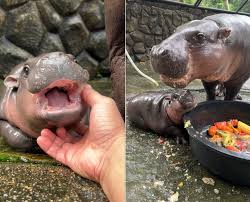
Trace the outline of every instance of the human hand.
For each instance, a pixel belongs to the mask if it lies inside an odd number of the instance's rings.
[[[75,172],[86,178],[102,183],[102,179],[104,179],[107,171],[108,173],[110,168],[108,164],[112,165],[112,164],[114,154],[118,150],[125,150],[125,132],[123,119],[122,119],[114,101],[110,98],[101,95],[95,91],[88,85],[84,87],[84,88],[81,94],[82,100],[88,104],[91,108],[89,126],[83,136],[79,139],[74,138],[63,128],[58,128],[55,134],[48,129],[43,130],[37,140],[38,145],[49,155],[69,167]],[[118,152],[119,158],[122,162],[125,157],[124,151]],[[118,162],[113,162],[114,163],[120,163]]]

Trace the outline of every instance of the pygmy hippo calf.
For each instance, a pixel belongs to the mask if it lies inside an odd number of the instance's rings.
[[[187,90],[183,90],[180,94],[173,93],[173,94],[168,93],[165,91],[152,91],[139,94],[129,99],[127,105],[127,109],[128,119],[138,127],[145,130],[150,130],[159,134],[166,137],[169,136],[176,138],[177,143],[186,143],[185,136],[186,133],[184,129],[183,122],[182,118],[185,113],[193,109],[196,105],[195,99],[191,93]]]
[[[25,62],[16,66],[4,80],[4,85],[0,90],[0,133],[11,146],[20,149],[25,150],[34,146],[35,139],[39,136],[42,129],[47,128],[51,129],[63,126],[73,130],[78,128],[80,123],[84,123],[86,119],[88,107],[81,99],[80,94],[82,88],[86,83],[89,77],[88,72],[75,62],[74,56],[60,52],[53,52],[29,59]]]
[[[192,81],[195,79],[201,79],[204,87],[206,91],[208,100],[214,100],[216,97],[216,86],[222,83],[226,90],[225,95],[225,100],[233,100],[246,80],[250,77],[250,17],[241,15],[227,14],[217,14],[206,17],[201,20],[194,20],[177,28],[175,32],[168,38],[163,41],[158,45],[152,47],[151,54],[151,61],[153,68],[160,76],[163,82],[170,86],[177,87],[185,87]]]

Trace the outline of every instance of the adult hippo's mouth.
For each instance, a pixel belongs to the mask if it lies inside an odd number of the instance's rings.
[[[81,99],[80,94],[82,87],[79,83],[74,81],[68,80],[57,80],[52,83],[40,92],[36,94],[38,106],[39,106],[38,113],[43,119],[49,122],[49,124],[59,126],[65,126],[80,120],[84,112],[86,111],[87,107],[84,107]]]
[[[186,74],[180,78],[172,78],[162,74],[160,74],[160,80],[163,82],[167,85],[174,88],[178,87],[179,88],[183,88],[187,86],[191,80],[191,78],[190,74],[186,73],[188,74]]]

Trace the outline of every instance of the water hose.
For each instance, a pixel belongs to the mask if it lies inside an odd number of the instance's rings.
[[[156,85],[157,86],[159,86],[158,82],[156,81],[152,78],[142,72],[136,65],[133,61],[126,49],[125,48],[125,53],[127,57],[131,64],[134,68],[140,75]]]

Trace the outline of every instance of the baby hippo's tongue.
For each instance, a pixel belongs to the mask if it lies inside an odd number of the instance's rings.
[[[53,88],[46,93],[46,96],[48,100],[48,105],[52,107],[64,107],[69,104],[70,104],[70,102],[67,92],[63,90],[56,87],[54,88]]]

